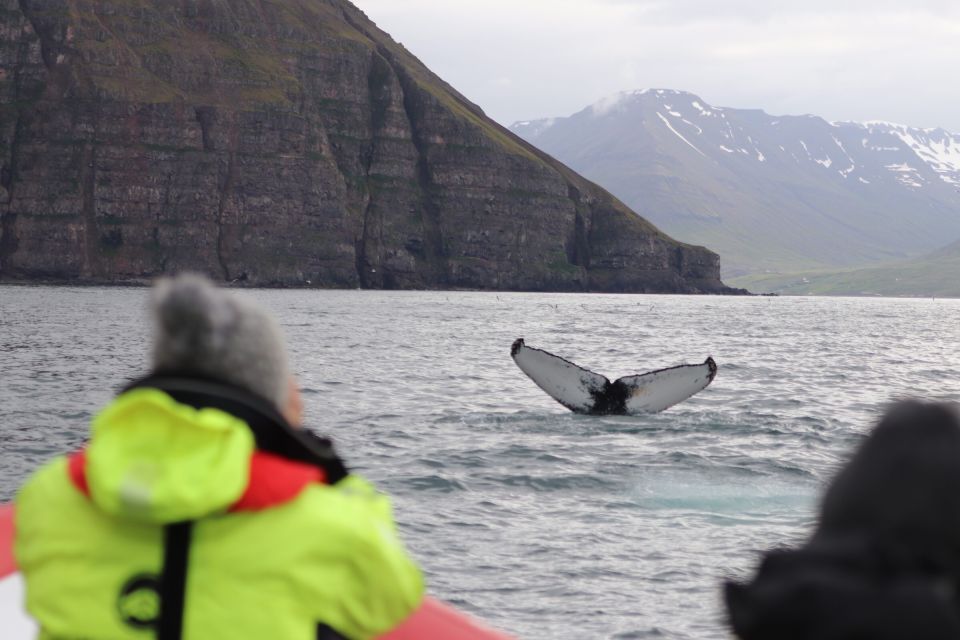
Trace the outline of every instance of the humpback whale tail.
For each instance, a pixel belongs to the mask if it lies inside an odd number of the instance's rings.
[[[592,372],[558,356],[525,345],[523,338],[519,338],[511,345],[511,355],[518,367],[546,393],[572,411],[587,414],[618,414],[623,415],[660,412],[694,395],[709,385],[717,374],[717,365],[710,356],[701,364],[676,366],[637,375],[624,376],[611,383],[605,376]]]

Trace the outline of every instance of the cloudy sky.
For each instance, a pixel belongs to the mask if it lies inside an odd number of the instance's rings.
[[[502,124],[540,117],[568,115],[605,96],[624,90],[655,87],[688,90],[715,106],[762,109],[776,115],[812,113],[833,120],[886,120],[923,127],[942,127],[960,133],[960,2],[954,0],[447,0],[353,0],[382,28]]]

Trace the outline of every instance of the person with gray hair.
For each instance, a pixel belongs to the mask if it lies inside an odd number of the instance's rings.
[[[25,581],[28,612],[38,621],[44,638],[127,638],[151,631],[158,638],[302,639],[373,638],[393,628],[421,605],[423,578],[398,539],[388,499],[343,464],[330,442],[302,428],[301,399],[289,370],[282,331],[265,309],[198,276],[185,275],[155,283],[151,308],[155,325],[151,374],[127,386],[93,421],[86,450],[54,460],[35,473],[18,493],[14,552]]]
[[[265,309],[240,296],[229,295],[215,288],[209,280],[200,276],[188,274],[175,279],[165,278],[158,280],[153,289],[152,302],[154,329],[152,356],[154,373],[200,376],[233,384],[270,402],[282,413],[297,402],[298,390],[289,370],[284,339],[278,323]]]

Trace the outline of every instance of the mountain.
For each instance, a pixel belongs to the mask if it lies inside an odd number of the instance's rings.
[[[787,295],[821,295],[921,297],[960,297],[960,242],[955,242],[930,254],[910,260],[873,267],[822,272],[817,271],[786,274],[762,274],[739,279],[742,285],[764,292],[772,292]]]
[[[249,285],[397,288],[458,288],[613,291],[730,292],[720,281],[718,257],[706,249],[676,242],[601,189],[493,122],[345,0],[0,0],[0,277],[6,280],[55,279],[82,282],[136,281],[187,268]]]
[[[706,244],[721,254],[725,276],[859,266],[919,256],[960,237],[960,136],[941,129],[920,129],[882,122],[830,122],[815,116],[771,116],[761,111],[713,107],[692,93],[661,89],[619,93],[567,117],[515,123],[511,130],[600,184],[659,227],[684,241]]]

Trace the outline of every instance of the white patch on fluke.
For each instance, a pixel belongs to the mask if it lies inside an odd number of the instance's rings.
[[[511,354],[518,367],[546,393],[572,411],[583,413],[589,412],[594,403],[593,393],[601,392],[608,381],[604,376],[591,372],[563,359],[541,350],[522,345]]]

